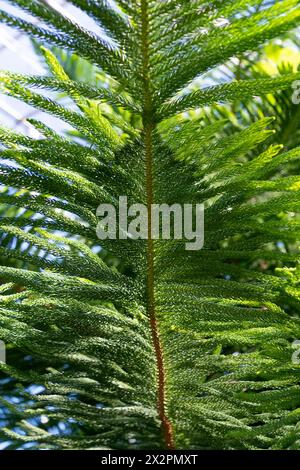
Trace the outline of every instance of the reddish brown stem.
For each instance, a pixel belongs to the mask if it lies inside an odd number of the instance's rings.
[[[166,382],[162,347],[160,341],[155,309],[154,280],[154,249],[152,237],[152,230],[151,209],[153,202],[153,136],[154,126],[152,96],[150,85],[149,45],[148,40],[149,33],[148,0],[141,0],[142,27],[142,45],[143,79],[144,102],[143,113],[144,135],[146,170],[146,182],[147,198],[148,220],[147,262],[147,307],[149,315],[158,373],[158,393],[157,400],[158,412],[161,422],[162,430],[167,449],[174,449],[174,443],[172,426],[167,416],[165,406],[166,398],[165,394]]]

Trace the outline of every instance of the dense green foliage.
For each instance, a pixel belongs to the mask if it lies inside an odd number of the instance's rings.
[[[264,43],[296,27],[300,17],[299,1],[223,0],[119,0],[117,9],[105,0],[70,0],[106,31],[98,35],[65,18],[45,1],[11,0],[31,15],[27,21],[0,11],[0,19],[45,44],[58,47],[77,54],[101,70],[102,81],[74,81],[49,49],[42,50],[52,76],[22,76],[1,71],[0,92],[21,100],[70,124],[73,132],[62,136],[37,120],[30,120],[41,136],[35,139],[1,128],[1,182],[0,203],[40,214],[29,219],[25,212],[9,213],[0,219],[4,240],[13,237],[19,243],[0,245],[0,255],[13,264],[1,266],[0,338],[34,359],[31,368],[10,360],[1,370],[17,380],[19,403],[1,399],[14,422],[0,433],[14,443],[33,442],[36,448],[83,448],[300,449],[299,365],[292,362],[293,340],[300,338],[299,307],[299,271],[297,245],[299,239],[300,177],[295,170],[300,148],[278,145],[273,129],[272,111],[273,95],[281,90],[281,100],[292,94],[291,84],[300,74],[288,68],[273,76],[249,72],[250,67],[241,67],[239,79],[202,89],[197,85],[207,73],[230,59],[259,49]],[[105,240],[98,247],[96,207],[103,202],[117,203],[119,195],[127,195],[130,203],[205,203],[205,246],[200,252],[185,251],[183,241]],[[207,105],[243,101],[248,112],[241,126],[233,126],[234,109],[225,106],[208,110]],[[74,103],[67,107],[42,93],[40,89],[66,93]],[[52,433],[39,417],[44,416],[52,423],[70,423],[69,433]],[[41,392],[31,396],[26,385],[34,383],[44,387]],[[267,95],[257,104],[252,96]],[[293,171],[281,172],[290,165]]]

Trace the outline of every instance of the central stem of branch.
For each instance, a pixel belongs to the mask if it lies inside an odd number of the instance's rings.
[[[162,349],[159,335],[155,309],[154,282],[154,247],[152,237],[152,220],[151,209],[153,202],[153,133],[155,126],[153,115],[153,108],[150,77],[149,50],[149,28],[148,5],[148,0],[141,0],[142,30],[142,52],[143,82],[144,103],[143,110],[144,139],[146,167],[146,183],[148,218],[147,258],[147,307],[150,320],[153,341],[156,357],[158,373],[158,411],[161,422],[164,437],[167,449],[174,449],[172,426],[166,414],[165,405],[165,374]]]

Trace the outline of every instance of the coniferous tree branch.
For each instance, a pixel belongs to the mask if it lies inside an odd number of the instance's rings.
[[[17,239],[17,246],[1,245],[0,256],[22,262],[22,266],[1,266],[0,338],[34,358],[37,368],[23,368],[19,361],[0,366],[3,371],[20,382],[20,403],[2,402],[19,425],[1,429],[0,434],[16,443],[31,443],[37,448],[106,448],[291,449],[299,447],[299,365],[292,361],[293,341],[300,336],[298,251],[282,251],[281,243],[297,245],[299,238],[299,175],[281,175],[281,168],[299,159],[299,148],[288,151],[279,145],[267,145],[274,135],[272,118],[256,119],[246,127],[227,132],[228,117],[207,122],[197,108],[286,91],[300,74],[291,72],[281,76],[243,79],[193,92],[195,81],[202,74],[244,52],[253,50],[297,25],[299,1],[289,0],[261,3],[256,0],[191,1],[120,0],[116,10],[107,1],[71,1],[106,29],[103,38],[61,15],[45,1],[11,1],[41,20],[41,26],[2,12],[1,20],[44,42],[73,51],[100,68],[109,88],[72,80],[51,51],[42,50],[52,77],[28,77],[0,72],[1,91],[70,124],[72,132],[64,136],[37,120],[30,121],[41,134],[35,139],[1,128],[1,183],[10,190],[0,191],[0,203],[15,207],[21,216],[5,214],[0,223],[4,237]],[[200,251],[187,252],[183,240],[152,240],[153,222],[150,209],[153,203],[205,204],[205,245]],[[128,203],[145,202],[148,209],[148,240],[98,240],[96,208],[101,203],[117,204],[119,196],[127,194]],[[66,93],[74,104],[66,106],[41,94],[41,88]],[[71,424],[70,434],[54,433],[38,419],[45,415],[53,424]],[[39,218],[22,217],[22,208],[40,214]],[[33,396],[27,389],[33,382],[43,388]],[[109,263],[102,252],[111,254],[116,264]]]

